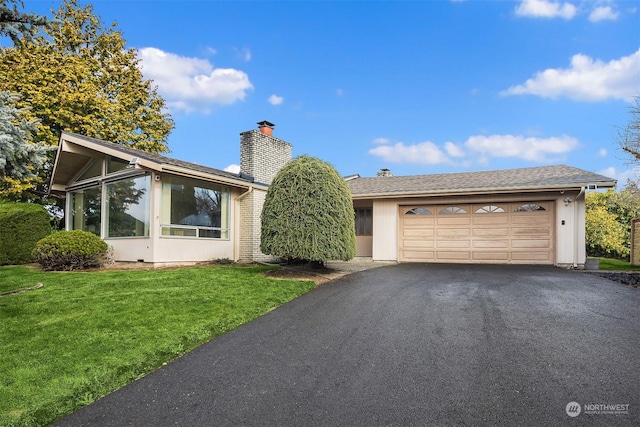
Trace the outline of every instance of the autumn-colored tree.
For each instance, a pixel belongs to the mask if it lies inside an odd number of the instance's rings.
[[[79,7],[77,0],[63,0],[53,19],[42,32],[31,40],[18,43],[11,47],[0,49],[0,89],[19,94],[18,108],[29,106],[27,120],[39,119],[40,123],[33,140],[52,146],[57,145],[61,129],[118,143],[154,153],[168,152],[167,139],[174,123],[166,111],[166,103],[149,80],[145,80],[139,68],[135,49],[125,48],[125,41],[115,23],[105,30],[99,17],[94,14],[92,5]],[[40,176],[40,184],[47,182],[46,168]],[[24,193],[18,193],[13,198],[24,197]]]
[[[261,249],[263,253],[290,259],[313,261],[321,264],[329,260],[349,260],[356,255],[356,243],[353,206],[350,191],[346,183],[332,165],[314,157],[300,156],[287,164],[277,174],[268,190],[261,216]]]
[[[630,251],[631,220],[640,216],[640,192],[636,183],[629,181],[624,189],[618,192],[610,189],[605,192],[593,192],[586,195],[586,215],[585,220],[586,232],[587,254],[591,256],[600,256],[623,259],[628,259]]]

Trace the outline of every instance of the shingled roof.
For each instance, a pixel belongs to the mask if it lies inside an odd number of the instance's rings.
[[[526,191],[565,188],[576,188],[595,185],[599,188],[607,188],[615,186],[616,180],[594,173],[566,165],[472,172],[405,176],[392,176],[368,178],[355,178],[347,181],[354,198],[392,196],[390,197],[418,195],[480,193],[506,191]]]
[[[63,132],[63,134],[69,135],[92,143],[101,146],[112,149],[131,156],[145,159],[158,164],[165,165],[175,166],[209,174],[236,180],[245,180],[250,183],[252,181],[246,177],[234,173],[197,164],[176,159],[136,149],[123,145],[114,143],[69,132]]]

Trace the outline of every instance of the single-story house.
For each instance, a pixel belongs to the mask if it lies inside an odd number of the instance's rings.
[[[138,150],[114,143],[66,132],[61,135],[50,184],[50,191],[66,199],[66,228],[86,230],[97,234],[113,247],[115,260],[158,264],[228,259],[243,262],[271,260],[260,252],[260,215],[268,187],[281,167],[291,160],[292,145],[273,136],[273,124],[263,120],[257,129],[240,133],[240,173],[233,173]],[[570,166],[547,166],[520,169],[413,176],[394,176],[386,169],[373,178],[351,176],[346,178],[353,197],[358,256],[405,262],[530,263],[583,267],[585,262],[585,192],[590,189],[614,187],[615,180]]]
[[[66,199],[65,219],[67,230],[79,229],[92,232],[98,235],[113,248],[115,261],[143,262],[155,264],[209,261],[223,259],[247,262],[272,259],[260,252],[260,215],[268,186],[277,173],[291,158],[292,145],[273,136],[273,124],[263,120],[258,128],[240,134],[240,173],[233,173],[138,150],[117,144],[62,131],[54,165],[50,185],[50,192]]]

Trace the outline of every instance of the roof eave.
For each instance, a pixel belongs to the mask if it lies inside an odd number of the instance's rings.
[[[354,200],[364,199],[403,198],[415,198],[429,196],[436,196],[449,195],[453,196],[460,195],[472,195],[493,194],[500,193],[509,194],[521,192],[543,192],[574,189],[575,190],[585,189],[591,186],[595,185],[599,188],[612,188],[616,186],[617,181],[613,180],[611,181],[565,184],[540,187],[541,186],[511,187],[487,188],[455,190],[448,189],[418,192],[414,191],[406,192],[388,192],[357,194],[351,194]]]

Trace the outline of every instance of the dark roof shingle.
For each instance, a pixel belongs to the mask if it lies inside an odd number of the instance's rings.
[[[578,187],[583,185],[594,184],[604,187],[610,187],[615,185],[615,180],[601,175],[566,165],[472,172],[423,175],[362,178],[351,179],[347,183],[351,190],[353,196],[381,195],[426,194],[451,193],[463,193],[508,190],[524,190],[566,187]]]

